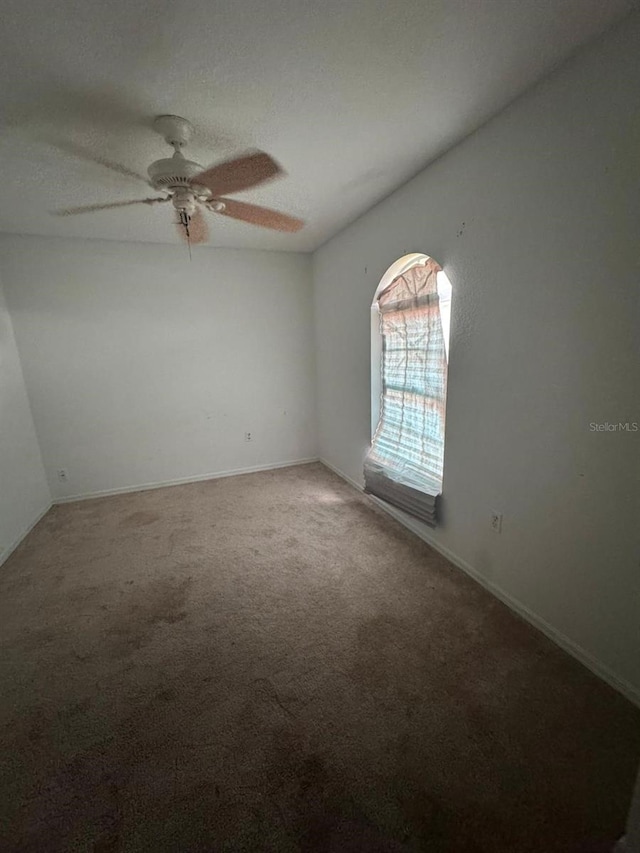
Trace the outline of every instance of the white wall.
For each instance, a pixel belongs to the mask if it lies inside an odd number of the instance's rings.
[[[0,282],[0,564],[4,561],[26,532],[50,505],[51,497],[46,480],[15,342],[13,328],[6,306],[2,286]]]
[[[395,259],[410,252],[426,252],[440,261],[454,286],[442,526],[432,534],[433,541],[568,642],[610,678],[640,699],[640,501],[640,433],[591,432],[590,422],[639,421],[640,127],[638,100],[640,89],[640,19],[637,15],[583,53],[322,247],[314,257],[320,455],[357,483],[362,483],[362,460],[370,439],[370,304],[380,277]],[[488,527],[491,508],[504,513],[503,533],[497,536]]]
[[[55,497],[87,494],[303,459],[317,455],[310,258],[304,255],[267,252],[196,248],[190,263],[185,247],[111,242],[4,236],[0,240],[0,263],[49,482]],[[59,483],[57,469],[68,469],[68,483]],[[254,435],[251,444],[243,439],[248,430]]]

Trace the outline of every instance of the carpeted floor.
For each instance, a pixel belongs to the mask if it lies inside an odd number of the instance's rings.
[[[1,851],[423,851],[465,853],[569,853],[590,842],[620,835],[640,751],[640,712],[321,465],[316,464],[54,507],[0,571],[0,619],[3,647],[0,683],[3,762],[0,790]]]

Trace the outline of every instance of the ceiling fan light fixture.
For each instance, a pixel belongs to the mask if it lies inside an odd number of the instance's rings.
[[[190,218],[194,214],[197,207],[197,199],[194,193],[188,189],[180,187],[176,189],[172,196],[172,202],[175,209],[179,212],[185,212]]]

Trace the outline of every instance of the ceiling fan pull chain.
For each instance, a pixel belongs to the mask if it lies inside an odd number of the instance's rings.
[[[190,260],[192,260],[191,247],[190,233],[189,226],[189,222],[190,218],[186,210],[183,209],[179,211],[179,215],[180,223],[185,229],[186,241],[188,246],[189,256]]]

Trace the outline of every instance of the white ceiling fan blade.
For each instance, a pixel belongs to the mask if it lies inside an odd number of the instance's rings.
[[[140,204],[152,205],[157,203],[168,202],[171,198],[161,197],[156,198],[141,199],[103,204],[89,205],[52,211],[52,215],[61,216],[67,216],[80,214]]]
[[[69,140],[40,136],[42,141],[56,148],[64,153],[71,155],[87,162],[93,163],[115,172],[123,176],[143,183],[148,186],[150,186],[148,179],[125,166],[94,153],[82,146]]]

